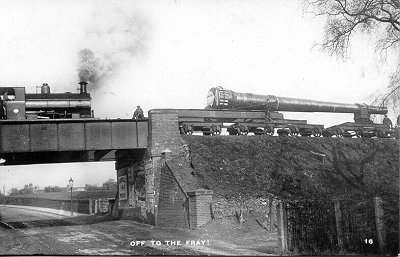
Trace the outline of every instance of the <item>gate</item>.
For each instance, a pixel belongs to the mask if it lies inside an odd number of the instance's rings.
[[[313,202],[299,202],[286,205],[288,234],[288,250],[298,252],[321,252],[328,249],[335,250],[337,245],[337,238],[335,224],[335,215],[333,205]]]
[[[372,198],[367,199],[361,199],[357,201],[351,200],[340,201],[340,209],[342,218],[341,223],[342,236],[343,244],[343,248],[350,252],[355,252],[364,254],[373,253],[379,253],[379,247],[377,233],[374,204]]]
[[[393,256],[397,256],[400,251],[399,246],[399,198],[396,196],[382,196],[382,205],[384,212],[384,218],[386,234],[386,252]]]

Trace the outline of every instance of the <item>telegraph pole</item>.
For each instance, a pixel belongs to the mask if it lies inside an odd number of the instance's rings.
[[[399,219],[398,236],[398,256],[400,257],[400,126],[399,121],[400,115],[397,119],[397,122],[395,132],[395,138],[397,138],[398,145],[399,151],[399,157],[398,157],[399,162],[398,166],[399,164],[398,184],[399,196],[399,213],[398,217]]]

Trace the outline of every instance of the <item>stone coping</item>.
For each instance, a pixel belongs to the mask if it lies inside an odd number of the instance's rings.
[[[187,192],[187,195],[190,196],[205,195],[212,195],[213,193],[213,191],[212,190],[200,189],[195,189],[197,190]]]

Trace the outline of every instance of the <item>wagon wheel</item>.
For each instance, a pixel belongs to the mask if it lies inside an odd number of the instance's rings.
[[[185,132],[185,128],[183,124],[179,129],[180,129],[180,134],[187,134]]]
[[[221,128],[221,126],[217,125],[219,126],[215,126],[216,128],[215,133],[216,135],[220,135],[222,131]]]
[[[364,135],[364,133],[363,128],[362,130],[361,128],[357,130],[356,133],[357,138],[363,137]]]
[[[279,136],[288,136],[289,134],[288,130],[286,129],[278,129],[277,132]]]
[[[268,135],[271,135],[271,137],[274,133],[274,127],[271,125],[267,125],[264,129],[264,133]]]
[[[342,128],[338,127],[337,127],[334,132],[336,137],[343,137],[344,131]]]
[[[273,136],[274,135],[274,131],[270,131],[272,132],[266,132],[267,135]]]
[[[237,131],[235,130],[230,130],[228,131],[229,135],[237,135]]]
[[[248,135],[249,132],[246,130],[242,131],[240,131],[240,135]]]
[[[317,127],[314,127],[312,130],[312,135],[315,137],[321,137],[322,133],[322,129]]]
[[[180,133],[183,134],[191,134],[193,133],[192,126],[184,124],[182,124],[182,126],[180,128]]]
[[[241,135],[248,135],[249,131],[248,127],[243,125],[243,126],[240,127],[241,133]]]
[[[383,130],[376,128],[378,129],[375,129],[374,133],[377,138],[384,138],[385,136],[385,134]]]
[[[215,125],[211,125],[210,129],[209,127],[209,132],[212,137],[214,135],[216,130]]]
[[[324,129],[322,132],[322,136],[325,137],[331,137],[332,135],[332,134],[328,129]]]
[[[289,126],[289,134],[293,137],[295,137],[299,135],[299,129],[295,126]]]
[[[211,135],[217,135],[221,134],[221,132],[220,127],[216,125],[212,125],[210,128],[210,131]]]
[[[256,130],[255,128],[253,132],[255,136],[256,135],[262,135],[266,134],[265,131],[265,129],[264,128],[260,129],[262,128],[256,128]]]
[[[185,133],[191,135],[193,134],[193,126],[192,125],[188,125],[186,126],[185,127]]]
[[[347,132],[343,134],[343,137],[350,138],[354,136],[351,134],[351,133]]]

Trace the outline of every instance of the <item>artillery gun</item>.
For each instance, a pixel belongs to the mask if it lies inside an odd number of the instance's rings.
[[[394,132],[388,125],[373,123],[371,119],[372,114],[386,115],[388,111],[386,107],[374,106],[363,104],[352,104],[328,102],[275,96],[273,95],[261,95],[249,93],[240,93],[220,87],[214,87],[209,90],[207,97],[207,109],[216,110],[238,110],[261,111],[265,111],[265,120],[251,120],[244,123],[235,123],[228,131],[233,133],[243,127],[245,127],[245,132],[253,132],[256,134],[269,134],[277,128],[279,134],[285,134],[308,136],[312,135],[317,136],[323,136],[350,137],[354,136],[361,137],[372,137],[374,136],[382,138],[394,136]],[[288,112],[317,112],[340,113],[354,113],[354,122],[348,122],[324,129],[322,125],[316,125],[308,124],[304,121],[285,120],[279,111]]]

